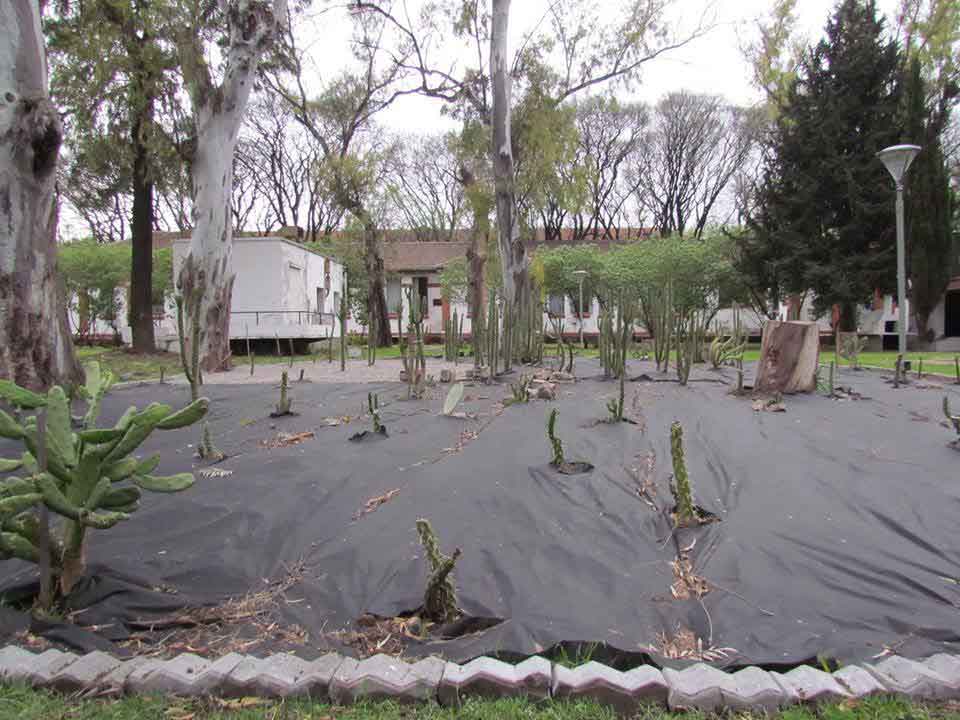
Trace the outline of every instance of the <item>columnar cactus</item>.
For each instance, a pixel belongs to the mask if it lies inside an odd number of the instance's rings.
[[[292,402],[288,394],[288,372],[284,369],[281,374],[280,395],[279,403],[275,406],[275,411],[270,414],[274,417],[278,417],[292,414],[291,413]]]
[[[461,613],[457,603],[456,593],[451,574],[454,567],[461,554],[461,550],[457,547],[451,556],[444,556],[440,551],[436,535],[429,521],[425,519],[418,519],[416,525],[420,541],[425,551],[431,570],[427,583],[424,598],[423,617],[428,620],[439,623],[449,622],[456,619]]]
[[[673,470],[673,476],[670,487],[675,501],[675,521],[677,526],[683,526],[693,523],[697,518],[689,478],[685,462],[683,443],[683,428],[679,422],[674,422],[671,427],[671,451]]]
[[[565,464],[565,460],[562,445],[562,441],[556,436],[555,431],[558,410],[554,407],[548,416],[547,429],[547,435],[552,447],[553,457],[550,464],[555,467],[559,468]]]
[[[61,387],[52,387],[46,395],[38,395],[7,381],[0,381],[0,399],[22,410],[42,410],[45,414],[45,431],[39,434],[36,416],[29,416],[21,423],[0,409],[0,436],[21,441],[26,449],[20,459],[0,461],[0,472],[25,471],[25,477],[6,478],[0,484],[0,557],[12,557],[39,562],[39,527],[33,508],[41,503],[66,519],[61,538],[51,543],[51,567],[59,576],[60,591],[67,595],[85,570],[84,553],[87,528],[106,529],[127,518],[138,508],[142,489],[151,492],[179,492],[192,486],[195,480],[190,472],[161,478],[151,474],[160,462],[159,454],[142,460],[132,455],[154,430],[171,430],[194,424],[206,414],[209,400],[201,397],[176,413],[166,404],[153,403],[141,411],[131,406],[112,428],[95,428],[102,398],[114,379],[111,373],[101,373],[98,364],[86,366],[87,380],[79,392],[89,405],[78,432],[72,432],[69,400]],[[45,450],[45,470],[38,466],[42,444]]]

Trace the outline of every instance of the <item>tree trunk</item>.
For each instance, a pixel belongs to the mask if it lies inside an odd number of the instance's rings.
[[[783,322],[770,320],[765,324],[762,337],[761,354],[758,366],[755,390],[761,393],[783,393],[814,392],[816,388],[816,375],[819,359],[819,329],[816,323],[791,321]]]
[[[464,190],[464,194],[472,210],[472,221],[469,247],[466,254],[468,279],[468,300],[471,318],[471,339],[475,368],[479,368],[483,363],[483,340],[485,304],[484,299],[486,248],[489,231],[489,203],[486,199],[487,195],[478,187],[475,173],[465,162],[460,165],[460,177]]]
[[[197,146],[192,165],[194,208],[190,249],[181,267],[178,282],[178,289],[183,298],[192,299],[195,291],[200,293],[199,304],[188,302],[188,338],[194,322],[200,322],[201,367],[207,372],[228,371],[231,366],[229,323],[234,275],[232,264],[232,224],[230,212],[230,202],[232,183],[232,160],[241,119],[240,112],[215,114],[209,106],[197,111]]]
[[[152,100],[148,100],[147,110],[142,115],[138,114],[134,117],[131,129],[131,137],[134,157],[132,179],[133,202],[131,230],[132,244],[132,260],[129,310],[133,349],[138,352],[153,352],[155,348],[152,283],[153,261],[153,196],[154,188],[149,166],[149,152],[143,137],[144,125],[152,112]]]
[[[386,300],[385,275],[384,263],[381,250],[380,236],[377,228],[374,223],[368,221],[364,225],[365,264],[368,277],[368,309],[371,320],[370,332],[371,342],[375,341],[377,347],[390,347],[392,343],[392,333],[390,327]]]
[[[515,172],[511,141],[511,83],[507,53],[507,40],[510,0],[492,0],[492,17],[490,47],[490,62],[492,85],[493,139],[491,150],[494,178],[498,235],[498,245],[500,250],[505,307],[504,315],[505,327],[512,327],[517,309],[523,300],[522,294],[527,286],[528,265],[524,244],[520,241],[514,180]],[[509,347],[510,332],[504,331],[505,347]],[[505,358],[508,366],[504,369],[509,369],[510,358]]]
[[[193,323],[200,323],[201,367],[208,372],[226,371],[231,365],[229,328],[233,281],[231,200],[233,181],[233,162],[238,136],[260,58],[276,38],[280,25],[286,21],[287,5],[286,0],[232,0],[225,4],[229,35],[222,81],[215,86],[195,28],[186,28],[178,41],[183,74],[193,102],[196,142],[191,168],[193,188],[193,229],[189,252],[180,270],[178,288],[188,310],[186,337],[192,337]],[[199,303],[193,300],[195,291],[200,294]]]
[[[82,372],[75,356],[66,313],[66,294],[56,273],[56,238],[57,214],[54,192],[56,163],[63,133],[57,111],[49,99],[46,62],[38,3],[27,0],[0,0],[0,376],[37,391],[55,384],[69,385],[82,380]]]

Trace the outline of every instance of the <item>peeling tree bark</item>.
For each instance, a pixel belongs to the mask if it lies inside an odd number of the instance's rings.
[[[192,298],[195,288],[202,292],[198,308],[191,303],[185,336],[191,336],[193,324],[200,322],[201,366],[208,372],[229,370],[231,364],[229,328],[233,281],[231,196],[234,154],[238,136],[260,58],[277,37],[281,23],[286,21],[287,5],[286,0],[232,0],[224,4],[228,26],[229,39],[222,81],[217,86],[213,83],[197,33],[191,28],[186,29],[179,43],[184,77],[193,102],[196,142],[191,168],[193,188],[193,228],[189,253],[182,264],[177,283],[180,296]]]
[[[82,380],[82,372],[75,356],[66,317],[65,294],[56,272],[56,240],[57,212],[54,197],[55,172],[62,134],[59,116],[49,98],[46,61],[38,3],[28,0],[0,0],[0,376],[39,391],[53,384],[71,385]]]
[[[523,294],[528,286],[528,261],[525,248],[520,238],[514,178],[515,172],[511,141],[511,82],[507,52],[510,0],[492,0],[492,16],[490,40],[490,61],[492,88],[493,139],[491,150],[494,178],[498,232],[498,245],[500,250],[505,307],[504,357],[505,369],[509,369],[512,359],[512,348],[510,326],[524,300]]]

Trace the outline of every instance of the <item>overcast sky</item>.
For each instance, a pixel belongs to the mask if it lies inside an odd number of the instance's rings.
[[[759,101],[759,93],[751,84],[750,71],[740,49],[756,37],[756,21],[769,13],[771,0],[676,0],[670,19],[675,26],[688,30],[696,26],[708,5],[714,26],[706,35],[645,65],[639,84],[628,93],[618,92],[619,97],[654,101],[670,90],[680,89],[721,94],[736,104],[748,105]],[[345,67],[349,60],[348,42],[350,36],[349,21],[343,10],[326,12],[310,21],[311,55],[319,71],[326,74],[335,66]],[[441,101],[407,96],[400,100],[379,118],[380,123],[399,130],[420,131],[452,127],[450,121],[440,115]],[[550,5],[549,0],[512,0],[509,53],[513,53],[524,37],[541,21]],[[799,30],[809,41],[819,38],[836,0],[799,0],[797,10]],[[878,7],[892,23],[897,0],[878,0]],[[415,18],[422,0],[394,0],[394,8],[405,6]],[[612,10],[621,5],[621,0],[602,0]]]

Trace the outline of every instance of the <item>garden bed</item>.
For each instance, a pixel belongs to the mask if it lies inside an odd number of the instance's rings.
[[[958,386],[891,388],[878,373],[840,371],[839,381],[864,395],[856,403],[809,395],[785,398],[786,413],[753,412],[750,397],[733,397],[721,382],[639,382],[628,384],[627,408],[638,424],[600,424],[617,384],[600,380],[596,363],[580,360],[576,372],[586,380],[559,387],[557,399],[503,407],[509,385],[467,387],[463,418],[440,416],[443,386],[422,401],[406,401],[404,385],[291,383],[296,416],[270,419],[278,395],[274,385],[210,385],[212,435],[229,457],[187,493],[145,498],[141,511],[112,530],[91,533],[90,556],[93,575],[65,622],[33,630],[79,649],[111,647],[131,652],[160,651],[164,642],[213,655],[235,647],[217,638],[236,637],[250,651],[292,650],[306,656],[365,647],[363,617],[395,618],[422,604],[427,570],[414,526],[419,517],[429,518],[444,550],[463,549],[454,573],[461,608],[477,629],[448,640],[388,637],[382,646],[412,656],[438,653],[457,661],[488,653],[517,658],[569,642],[600,643],[596,657],[649,658],[661,665],[701,658],[728,665],[784,666],[826,658],[844,663],[893,652],[916,657],[955,650],[960,638],[960,552],[955,538],[960,495],[951,431],[941,426],[944,393],[960,408]],[[720,521],[674,530],[670,518],[670,424],[683,423],[686,460],[696,504]],[[113,422],[128,405],[160,401],[179,407],[189,398],[186,386],[152,384],[114,388],[104,402],[103,420]],[[192,469],[197,427],[151,435],[142,452],[162,452],[164,474]],[[544,422],[551,407],[559,408],[557,430],[569,459],[593,463],[592,473],[565,476],[552,469]],[[377,392],[389,436],[375,443],[350,443],[348,437],[372,426],[360,412],[370,390]],[[26,566],[10,561],[0,566],[3,587],[16,587],[31,578]],[[663,379],[648,362],[630,361],[629,375]],[[10,637],[23,627],[9,611],[2,622]],[[719,377],[697,366],[692,379]],[[0,455],[10,456],[14,445],[2,442]],[[303,441],[271,442],[283,434]]]

